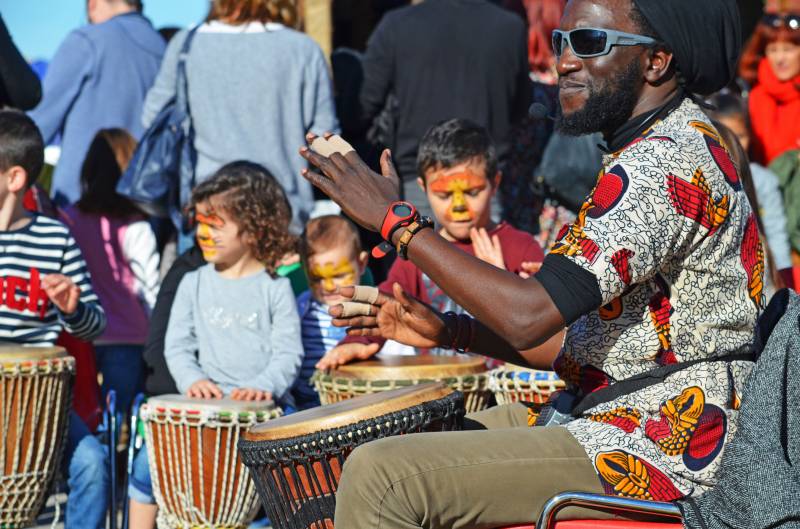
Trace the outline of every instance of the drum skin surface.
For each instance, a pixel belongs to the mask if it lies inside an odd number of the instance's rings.
[[[345,460],[356,447],[376,439],[425,431],[461,430],[464,413],[464,395],[440,383],[428,383],[358,397],[294,414],[251,429],[240,443],[241,458],[250,469],[262,502],[275,529],[332,529],[336,490]]]
[[[0,484],[0,527],[7,528],[25,527],[33,524],[49,493],[55,475],[60,467],[66,442],[68,414],[72,398],[72,384],[75,372],[75,362],[62,347],[0,347],[0,431],[2,435],[0,450],[0,466],[2,473]]]
[[[311,378],[323,404],[330,404],[366,394],[382,392],[429,382],[443,382],[453,389],[464,393],[467,413],[483,410],[488,406],[490,396],[488,371],[483,357],[470,355],[441,356],[427,355],[405,356],[386,356],[347,364],[329,372],[318,371]]]
[[[168,395],[150,399],[142,410],[154,495],[159,508],[157,525],[161,528],[246,528],[254,517],[257,509],[257,497],[247,469],[242,465],[236,449],[240,436],[252,426],[274,419],[282,413],[271,401],[251,402],[235,401],[231,399],[194,399],[178,395]]]

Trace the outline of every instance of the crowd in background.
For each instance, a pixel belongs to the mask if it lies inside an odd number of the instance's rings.
[[[328,367],[376,353],[384,342],[348,339],[330,323],[326,308],[337,301],[336,286],[399,280],[407,292],[436,305],[436,287],[416,268],[368,258],[366,252],[380,240],[349,223],[300,174],[306,163],[298,153],[308,134],[339,133],[376,169],[389,148],[400,177],[403,196],[435,220],[456,245],[498,266],[522,275],[531,274],[562,226],[574,219],[601,166],[600,137],[572,138],[554,133],[552,116],[557,113],[557,69],[550,42],[564,8],[565,0],[475,0],[373,1],[365,11],[356,0],[333,2],[328,31],[311,32],[311,2],[299,13],[293,0],[211,0],[208,18],[192,28],[158,32],[142,14],[140,0],[88,0],[89,24],[70,33],[56,52],[41,83],[23,61],[0,18],[0,105],[26,110],[47,144],[60,144],[60,157],[26,193],[26,207],[64,222],[79,247],[107,322],[83,368],[76,409],[86,427],[74,435],[73,452],[96,424],[97,392],[91,384],[94,366],[102,376],[101,397],[114,388],[122,410],[129,409],[135,394],[180,392],[199,397],[229,395],[250,400],[271,396],[289,410],[318,404],[307,383],[317,361]],[[743,51],[737,80],[708,99],[710,116],[733,132],[744,149],[769,257],[771,288],[800,285],[800,2],[769,2]],[[193,131],[194,181],[180,195],[183,219],[158,218],[117,192],[118,183],[134,155],[138,141],[168,103],[178,96],[179,68],[184,68]],[[260,379],[225,368],[222,337],[195,325],[201,320],[261,329],[240,305],[244,299],[263,305],[286,324],[262,346],[273,354]],[[448,201],[463,200],[466,208],[480,195],[474,228],[463,234],[447,223],[463,211],[436,202],[436,183],[454,168],[476,180],[462,188],[441,188]],[[256,283],[237,282],[207,267],[240,247],[237,281],[259,271]],[[75,527],[92,527],[90,493],[75,500],[71,517]],[[207,296],[231,300],[226,313],[200,315]],[[79,476],[71,467],[73,490],[89,490],[93,475]],[[144,484],[131,497],[143,505],[152,503]],[[252,370],[261,360],[242,354],[241,364]],[[244,334],[239,348],[247,350],[250,337]],[[89,347],[62,336],[74,348]],[[528,113],[533,103],[542,111]]]

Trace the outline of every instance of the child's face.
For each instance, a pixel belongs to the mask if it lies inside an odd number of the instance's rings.
[[[492,183],[486,176],[485,165],[482,161],[477,163],[471,161],[444,169],[432,169],[425,172],[424,179],[418,181],[425,191],[436,220],[454,240],[469,241],[471,229],[485,227],[490,223],[491,207],[490,203],[499,180],[499,173]]]
[[[732,116],[728,117],[719,118],[719,122],[731,130],[737,137],[744,151],[748,153],[750,141],[750,133],[745,120],[743,116]]]
[[[312,295],[318,302],[328,305],[335,305],[345,300],[342,296],[334,293],[337,287],[341,287],[357,285],[364,270],[367,258],[366,251],[356,256],[351,248],[335,248],[313,254],[308,259],[307,270],[309,285]]]
[[[250,249],[234,220],[221,207],[214,207],[210,202],[202,202],[197,204],[195,218],[197,228],[196,239],[206,261],[215,264],[232,264],[237,262],[244,256],[250,253]]]

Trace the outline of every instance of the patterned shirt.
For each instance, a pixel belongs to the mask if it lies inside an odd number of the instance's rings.
[[[92,289],[89,273],[79,248],[67,228],[61,222],[37,214],[25,227],[17,230],[0,232],[0,280],[2,284],[2,302],[0,306],[0,342],[34,346],[52,346],[63,328],[72,335],[85,340],[91,340],[102,332],[106,324],[106,317]],[[49,274],[62,274],[70,278],[81,291],[77,310],[71,315],[62,314],[49,300],[41,285],[42,279]]]
[[[596,186],[573,224],[564,228],[550,254],[563,256],[596,278],[603,306],[579,319],[569,327],[563,348],[553,367],[572,392],[584,395],[614,383],[665,365],[702,359],[710,359],[670,375],[662,382],[597,406],[565,426],[585,448],[609,494],[664,501],[702,493],[714,485],[723,447],[735,433],[741,389],[753,363],[742,361],[713,361],[717,358],[733,354],[752,343],[755,322],[763,306],[764,254],[754,217],[725,144],[702,111],[688,98],[676,109],[623,149],[607,156]]]
[[[346,337],[346,328],[333,326],[332,322],[333,318],[328,312],[328,306],[314,299],[309,289],[298,296],[297,301],[298,312],[301,320],[301,333],[304,355],[299,375],[293,386],[292,390],[298,409],[305,409],[320,405],[319,397],[309,381],[315,372],[315,365],[325,354],[338,345],[338,343]]]

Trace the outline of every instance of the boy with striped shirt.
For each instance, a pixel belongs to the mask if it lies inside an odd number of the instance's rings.
[[[92,340],[104,330],[106,323],[105,315],[92,289],[89,274],[80,251],[68,229],[56,220],[28,212],[23,205],[24,192],[33,184],[43,165],[43,140],[35,124],[24,114],[3,109],[0,113],[0,345],[52,346],[63,329],[80,339]],[[108,488],[107,456],[102,446],[90,433],[78,416],[72,411],[70,418],[67,453],[70,491],[67,504],[66,528],[104,528]]]

